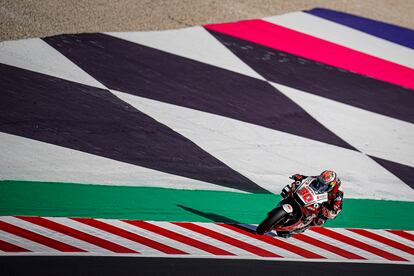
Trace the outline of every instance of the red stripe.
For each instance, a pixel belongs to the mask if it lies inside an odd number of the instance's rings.
[[[387,231],[394,234],[409,240],[414,242],[414,235],[411,234],[407,232],[400,230],[385,230]]]
[[[11,252],[31,252],[30,250],[23,248],[13,244],[7,242],[2,240],[0,240],[0,251]]]
[[[89,234],[69,227],[41,217],[32,217],[18,216],[18,218],[22,219],[41,226],[74,238],[85,241],[87,242],[117,253],[140,253],[135,251],[117,244],[111,242]]]
[[[180,222],[175,222],[174,224],[193,231],[210,237],[226,243],[235,246],[262,257],[282,257],[278,255],[269,251],[265,250],[244,242],[225,235],[221,234],[217,232],[203,227],[192,223]]]
[[[309,229],[313,231],[332,238],[348,244],[369,252],[382,257],[389,260],[396,261],[408,261],[408,260],[377,248],[359,241],[328,229],[326,228],[318,227],[314,227]]]
[[[291,237],[310,244],[324,249],[340,256],[344,257],[348,259],[356,259],[363,260],[367,258],[365,258],[360,256],[342,249],[332,245],[316,239],[306,235],[302,234],[297,234]]]
[[[414,70],[407,67],[378,58],[331,42],[261,20],[246,20],[232,23],[216,24],[204,25],[208,29],[219,32],[283,51],[354,72],[381,80],[414,89]]]
[[[175,240],[202,250],[215,255],[234,255],[234,254],[219,248],[202,242],[172,231],[166,229],[149,223],[144,221],[134,221],[124,220],[124,222],[128,223],[133,225],[164,236]]]
[[[168,254],[188,254],[188,253],[180,250],[144,237],[139,235],[100,221],[94,219],[82,218],[72,218],[74,220],[105,231],[122,237],[130,240],[147,246]]]
[[[279,247],[297,254],[306,258],[317,259],[325,259],[325,257],[309,251],[305,249],[298,247],[294,245],[273,237],[266,235],[261,236],[256,234],[253,230],[244,227],[236,224],[232,225],[226,224],[217,224],[219,225],[237,232],[248,236],[252,238],[257,239],[269,244]]]
[[[62,252],[86,252],[83,250],[78,248],[47,237],[19,227],[5,222],[0,220],[0,229],[7,232],[33,241],[47,246]]]
[[[350,231],[354,232],[358,234],[377,241],[390,246],[406,252],[412,255],[414,255],[414,248],[405,245],[398,242],[379,235],[375,233],[371,232],[361,229],[347,229]]]

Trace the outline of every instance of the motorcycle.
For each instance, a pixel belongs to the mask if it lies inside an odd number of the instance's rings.
[[[275,230],[278,235],[284,237],[289,237],[295,234],[303,232],[311,226],[313,221],[318,215],[323,207],[324,203],[328,201],[328,197],[327,186],[320,185],[320,183],[313,177],[308,177],[301,182],[297,181],[292,185],[294,188],[293,190],[290,185],[284,187],[281,193],[282,199],[275,208],[268,213],[266,218],[260,223],[256,229],[257,234],[262,235],[270,231]]]

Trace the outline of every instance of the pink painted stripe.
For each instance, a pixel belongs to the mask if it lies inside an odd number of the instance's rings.
[[[310,59],[333,66],[345,69],[353,72],[412,89],[414,89],[414,71],[410,68],[394,63],[360,52],[293,30],[261,20],[247,20],[232,23],[214,24],[209,24],[204,26],[205,28],[246,40],[272,48]]]
[[[390,246],[406,252],[412,255],[414,255],[414,248],[412,248],[408,246],[398,242],[382,236],[372,232],[362,229],[346,229],[348,230],[358,234],[374,240]]]

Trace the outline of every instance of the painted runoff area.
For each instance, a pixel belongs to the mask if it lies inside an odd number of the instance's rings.
[[[214,25],[160,32],[93,34],[4,42],[0,57],[1,63],[11,65],[3,70],[13,76],[19,71],[11,66],[27,69],[18,72],[28,86],[33,88],[34,82],[66,85],[80,103],[87,99],[74,92],[87,88],[67,82],[63,83],[61,79],[88,85],[91,93],[97,95],[88,103],[118,103],[112,108],[130,104],[143,114],[138,117],[149,122],[148,116],[172,130],[175,138],[187,139],[186,148],[190,148],[188,140],[193,141],[192,148],[198,152],[204,151],[202,160],[209,155],[228,166],[227,171],[238,176],[229,184],[240,183],[239,178],[254,188],[266,189],[277,194],[285,184],[287,176],[300,170],[300,173],[315,174],[322,168],[337,168],[344,181],[347,198],[360,198],[414,201],[414,192],[410,187],[413,149],[412,144],[413,137],[412,113],[409,105],[411,92],[379,81],[368,92],[373,93],[361,106],[377,105],[380,100],[389,103],[398,100],[398,112],[393,108],[378,108],[398,114],[384,116],[376,109],[369,111],[343,100],[317,96],[316,90],[327,90],[331,96],[338,83],[324,89],[320,89],[331,77],[326,77],[327,71],[317,71],[314,64],[311,70],[325,78],[318,83],[315,76],[303,77],[312,81],[300,89],[292,88],[299,80],[290,83],[288,78],[278,81],[272,78],[273,71],[264,74],[258,66],[243,62],[243,56],[237,56],[233,43],[220,41]],[[233,186],[211,181],[215,173],[205,173],[208,177],[194,179],[202,168],[196,168],[192,174],[177,175],[177,170],[169,171],[139,163],[126,163],[125,158],[131,151],[125,147],[120,155],[114,148],[114,142],[104,136],[98,137],[100,144],[92,140],[94,148],[84,146],[79,152],[79,145],[51,145],[56,141],[53,131],[46,142],[8,133],[0,133],[0,157],[6,164],[0,168],[2,179],[134,186],[138,178],[141,186],[190,189],[234,191]],[[308,14],[297,14],[283,17],[269,18],[259,24],[268,27],[269,33],[286,32],[294,37],[315,43],[321,43],[330,49],[344,51],[350,55],[374,60],[392,66],[400,65],[408,68],[411,64],[405,64],[413,50],[405,49],[397,59],[385,58],[383,50],[392,44]],[[169,63],[158,67],[174,66],[192,73],[197,71],[209,76],[208,80],[199,76],[202,81],[196,87],[203,87],[210,83],[219,83],[220,89],[208,86],[206,90],[195,91],[166,99],[165,95],[153,96],[166,87],[153,86],[146,92],[126,89],[145,82],[135,78],[139,72],[130,75],[128,80],[115,77],[115,84],[100,74],[113,68],[114,63],[108,58],[117,52],[116,63],[125,72],[133,68],[121,67],[134,57],[140,65],[146,56],[151,55]],[[230,107],[222,104],[241,97],[239,83],[260,88],[244,94],[244,102],[233,101],[235,107],[252,102],[257,92],[266,90],[261,101],[275,103],[264,110],[280,110],[282,106],[289,106],[288,111],[273,117],[290,118],[285,128],[280,127],[277,122],[269,121],[267,125],[259,125],[269,113],[258,114],[251,108],[246,112],[250,117],[235,111],[229,114],[217,111],[230,111]],[[85,64],[80,60],[56,46],[63,40],[69,42],[69,37],[74,45],[83,40],[86,45],[90,39],[118,46],[101,52],[99,47],[92,47],[85,53],[89,61],[96,52],[96,64]],[[361,91],[354,90],[363,82],[370,88],[374,80],[353,74],[341,72],[341,84],[346,76],[354,78],[357,85],[346,87],[347,91],[357,91],[358,99]],[[162,83],[181,83],[188,78],[185,73],[167,80],[167,73],[163,74],[164,81],[152,81],[151,85]],[[77,103],[69,105],[66,99],[67,114],[86,114]],[[309,30],[293,24],[297,16],[316,27]],[[114,114],[123,115],[123,121],[139,126],[143,121],[131,121],[138,116],[126,115],[115,110]],[[260,59],[258,44],[250,57],[264,66],[266,59]],[[212,109],[201,109],[205,95],[210,103],[220,103]],[[81,139],[72,139],[79,129],[67,129],[70,140],[83,141],[86,136],[80,135]],[[357,42],[361,38],[370,40],[374,46],[365,48]],[[131,85],[108,91],[99,89],[122,83]],[[63,107],[59,101],[49,103],[62,114]],[[58,86],[51,97],[46,93],[48,99],[56,99],[62,87]],[[306,134],[325,133],[325,141]],[[47,109],[39,120],[46,122],[51,110]],[[169,102],[180,98],[184,99],[192,95],[191,102]],[[302,66],[294,65],[291,69],[300,76]],[[267,45],[266,52],[276,51],[277,45]],[[149,59],[147,66],[157,66],[155,59]],[[272,83],[264,83],[260,75],[266,76]],[[185,91],[184,87],[174,87],[173,91]],[[112,153],[100,152],[104,145]],[[33,114],[39,115],[39,108],[35,105]],[[96,65],[107,65],[96,72]],[[318,89],[308,91],[316,82]],[[144,142],[128,145],[135,148]],[[136,136],[131,136],[129,141],[137,141]],[[383,162],[390,162],[392,166],[384,166]],[[403,47],[393,44],[394,50]],[[156,72],[165,72],[160,68],[156,67]],[[130,156],[129,160],[137,160],[136,156]],[[409,171],[405,178],[401,171]],[[224,82],[217,76],[226,76]],[[188,164],[197,163],[188,158]],[[55,126],[46,125],[48,131]],[[116,146],[127,144],[124,140]],[[299,56],[305,56],[300,52],[294,52]],[[229,87],[221,92],[226,83]],[[133,70],[142,70],[134,65]],[[212,75],[216,82],[209,81]],[[24,114],[30,117],[25,107]],[[271,123],[279,127],[270,128]],[[173,43],[165,43],[173,38]],[[345,34],[338,38],[337,33]],[[23,81],[17,80],[20,87]],[[242,25],[246,23],[228,23]],[[273,69],[278,63],[272,63]],[[212,91],[220,92],[216,96]]]
[[[305,232],[286,239],[276,237],[274,233],[256,235],[254,231],[256,225],[231,223],[160,222],[152,221],[54,217],[6,216],[0,216],[0,255],[69,255],[128,256],[169,257],[180,256],[188,258],[226,258],[307,261],[330,261],[345,262],[414,264],[414,236],[412,231],[392,230],[376,230],[345,228],[326,228],[314,227]]]
[[[273,194],[257,194],[217,191],[195,190],[183,190],[149,187],[137,187],[111,186],[19,181],[2,181],[0,187],[0,194],[4,195],[0,205],[0,215],[22,215],[88,217],[166,221],[227,222],[256,224],[261,222],[269,211],[274,208],[281,197]],[[334,220],[330,220],[325,225],[329,227],[347,227],[381,229],[397,229],[414,230],[414,219],[411,215],[414,211],[414,202],[356,199],[344,198],[343,212]]]

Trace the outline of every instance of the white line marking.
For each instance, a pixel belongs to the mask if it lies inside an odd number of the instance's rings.
[[[360,256],[365,258],[369,260],[385,260],[385,259],[381,257],[364,250],[359,248],[329,237],[309,230],[307,230],[306,234],[314,238],[342,249]]]
[[[172,239],[166,237],[161,235],[130,224],[117,220],[108,219],[102,220],[101,221],[105,222],[122,229],[132,233],[137,234],[144,237],[155,241],[168,246],[181,250],[190,254],[203,255],[208,255],[211,253],[206,252]],[[141,252],[144,254],[154,255],[157,251],[151,248],[148,249],[152,249],[145,252]]]
[[[8,217],[7,222],[36,233],[58,241],[62,242],[66,244],[71,245],[89,252],[108,253],[112,251],[110,251],[95,245],[87,242],[53,230],[17,218],[12,217]]]
[[[3,240],[7,242],[28,250],[39,253],[59,253],[59,251],[52,248],[44,245],[25,238],[0,230],[0,240]],[[6,256],[7,255],[12,253],[5,252]]]
[[[309,14],[302,12],[294,12],[265,18],[263,20],[291,29],[337,44],[386,60],[411,68],[414,68],[414,51],[407,47],[388,41],[340,24]]]
[[[79,222],[72,220],[68,218],[47,218],[56,222],[78,230],[111,242],[138,252],[140,253],[144,251],[148,250],[148,248],[141,244],[127,239],[110,233]],[[162,251],[160,254],[164,254]]]
[[[410,255],[410,254],[380,242],[374,240],[363,236],[345,229],[336,229],[337,232],[347,236],[355,239],[359,241],[372,246],[376,248],[380,249],[384,251],[406,259],[410,261],[414,261],[414,256]]]
[[[213,224],[204,223],[201,226],[220,233],[225,235],[236,239],[265,250],[272,252],[285,258],[293,258],[302,259],[305,258],[295,253],[274,245],[269,244],[259,240],[226,228]]]
[[[225,241],[218,240],[214,238],[199,233],[167,222],[151,222],[163,228],[162,224],[166,228],[176,232],[187,236],[192,238],[214,246],[227,251],[236,255],[243,256],[256,256],[256,255],[247,251],[243,249],[224,242]]]

